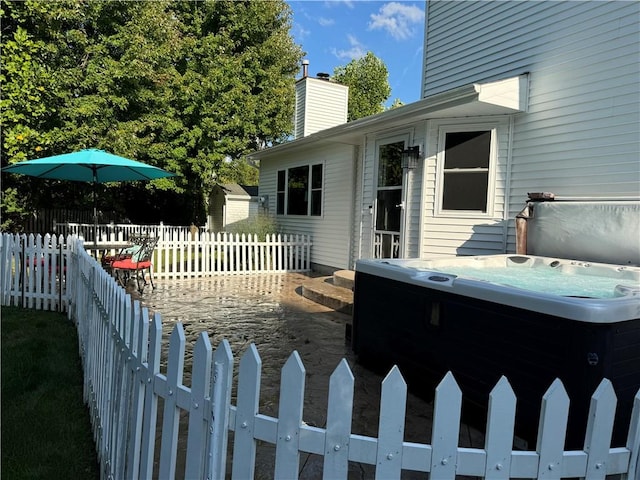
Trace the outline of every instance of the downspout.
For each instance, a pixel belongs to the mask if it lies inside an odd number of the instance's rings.
[[[355,220],[358,194],[354,184],[357,173],[357,164],[360,153],[360,146],[354,146],[352,153],[352,173],[351,180],[353,187],[352,200],[349,218],[349,225],[352,226],[355,224]],[[347,268],[351,268],[355,269],[355,259],[353,258],[355,249],[354,242],[354,235],[355,231],[351,229],[349,236],[348,255]],[[360,229],[361,227],[362,219],[360,221]]]
[[[508,137],[507,158],[505,188],[505,195],[503,215],[504,226],[503,231],[503,246],[502,251],[507,254],[510,208],[512,165],[513,133],[514,129],[514,118],[512,114],[509,117]],[[517,226],[516,228],[516,240],[517,238]]]
[[[401,218],[401,229],[400,233],[402,238],[402,242],[399,254],[401,258],[406,258],[408,242],[407,214],[408,206],[408,199],[410,198],[409,191],[412,175],[411,169],[403,169],[403,180],[405,183],[402,189],[401,203],[402,207]]]
[[[548,192],[535,192],[533,193],[528,193],[528,200],[524,209],[516,215],[516,254],[526,255],[528,251],[527,240],[527,224],[529,219],[533,218],[534,214],[534,206],[536,202],[552,201],[555,200],[555,194]]]
[[[516,254],[521,255],[527,255],[527,220],[533,216],[533,206],[531,203],[527,202],[526,206],[521,212],[516,215]]]
[[[356,260],[362,258],[363,232],[363,219],[365,214],[363,206],[364,206],[364,195],[365,187],[364,189],[365,175],[366,158],[368,147],[368,136],[364,136],[364,147],[362,153],[362,161],[361,182],[360,187],[361,191],[360,210],[359,240],[358,243],[358,257]],[[370,209],[368,209],[369,213],[370,215]],[[354,266],[355,268],[355,261]]]

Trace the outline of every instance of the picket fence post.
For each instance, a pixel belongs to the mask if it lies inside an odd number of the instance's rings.
[[[491,391],[489,397],[487,423],[485,441],[485,448],[487,455],[484,476],[486,480],[508,480],[511,467],[512,440],[514,435],[516,404],[516,396],[506,377],[502,376],[498,382]]]
[[[156,376],[160,371],[160,363],[162,332],[161,317],[156,313],[151,324],[149,343],[149,352],[146,367],[143,371],[144,375],[141,380],[144,382],[144,411],[143,424],[144,426],[141,445],[140,479],[152,478],[154,455],[158,401],[158,397],[154,392],[154,387]]]
[[[143,422],[145,405],[144,400],[145,391],[144,387],[145,381],[141,373],[148,354],[149,334],[149,313],[147,307],[141,308],[139,300],[136,300],[133,305],[133,312],[132,321],[134,328],[131,346],[131,360],[130,365],[132,376],[132,394],[130,423],[131,427],[127,456],[127,478],[135,479],[139,478],[140,468]]]
[[[399,478],[402,470],[402,463],[407,391],[407,386],[397,366],[394,366],[383,380],[381,394],[378,433],[378,442],[376,456],[376,471],[375,476],[376,480],[383,480],[391,478]]]
[[[324,453],[323,476],[327,479],[335,478],[346,479],[348,474],[349,449],[353,407],[354,387],[355,380],[346,360],[342,359],[338,366],[331,375],[329,385],[326,434]]]
[[[221,479],[225,478],[228,437],[230,404],[231,398],[231,384],[233,376],[233,355],[228,341],[224,339],[215,351],[213,358],[213,378],[210,398],[212,399],[211,405],[210,420],[212,427],[209,438],[208,446],[210,459],[207,479]]]
[[[462,393],[451,372],[448,372],[436,388],[435,392],[432,434],[432,451],[430,472],[433,477],[444,480],[449,479],[454,479],[456,474],[457,452],[459,435],[462,398]]]
[[[207,459],[206,450],[201,447],[206,444],[208,431],[207,411],[205,407],[211,387],[212,349],[208,336],[205,332],[201,332],[195,344],[193,360],[191,387],[191,400],[189,414],[185,478],[203,478]]]
[[[631,453],[628,470],[623,476],[623,480],[635,480],[640,478],[640,388],[634,398],[633,406],[627,439],[626,447]]]
[[[254,422],[259,410],[260,384],[262,363],[256,348],[252,342],[240,361],[238,379],[238,386],[236,414],[232,472],[232,480],[242,480],[255,477],[256,441],[254,435],[255,429]]]
[[[275,463],[275,478],[297,478],[299,467],[299,453],[300,427],[302,420],[305,380],[305,370],[298,353],[294,351],[290,356],[281,371],[280,392],[280,399],[278,417]]]

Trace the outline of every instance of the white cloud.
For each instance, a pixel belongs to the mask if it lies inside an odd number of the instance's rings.
[[[364,57],[366,55],[367,51],[366,47],[353,35],[349,35],[347,36],[350,46],[350,48],[346,50],[336,49],[332,49],[332,53],[340,60],[346,60],[350,61],[356,59]]]
[[[333,19],[323,17],[319,17],[318,20],[319,25],[323,27],[331,26],[335,24],[335,20]]]
[[[330,0],[324,2],[324,5],[329,8],[338,7],[342,5],[352,9],[354,8],[353,1],[354,0]]]
[[[414,36],[416,32],[416,25],[422,26],[424,22],[424,11],[414,5],[407,5],[397,2],[390,2],[380,7],[379,13],[370,15],[371,20],[368,25],[369,30],[381,29],[387,31],[391,36],[397,40],[403,40]]]
[[[295,22],[294,22],[292,30],[294,36],[298,42],[300,42],[308,36],[311,34],[310,30],[305,29],[301,23]]]

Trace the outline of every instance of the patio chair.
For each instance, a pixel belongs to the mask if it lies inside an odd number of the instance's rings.
[[[113,255],[109,255],[103,254],[101,257],[101,265],[105,270],[112,271],[112,263],[115,261],[130,258],[141,249],[145,241],[148,237],[147,235],[139,234],[129,235],[128,242],[131,244],[127,247],[121,248],[119,252]]]
[[[154,290],[155,288],[152,277],[152,256],[158,241],[158,237],[146,237],[142,242],[142,244],[130,257],[116,260],[111,263],[112,272],[118,282],[125,288],[130,279],[135,277],[137,284],[138,292],[142,294],[145,286],[147,285],[146,272],[148,272],[149,278],[149,282]]]

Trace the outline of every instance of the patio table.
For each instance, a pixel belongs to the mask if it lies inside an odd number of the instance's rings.
[[[103,267],[105,266],[102,261],[105,255],[109,252],[115,253],[120,251],[121,249],[133,246],[132,242],[124,241],[116,241],[112,242],[84,242],[84,248],[101,263]]]

